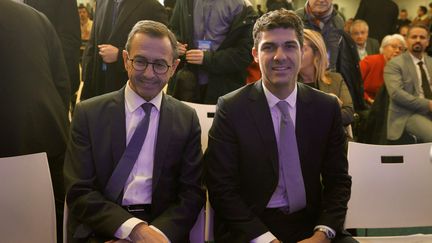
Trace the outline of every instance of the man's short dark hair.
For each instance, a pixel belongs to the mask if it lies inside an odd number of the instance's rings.
[[[294,11],[283,9],[278,10],[272,11],[265,14],[258,19],[255,24],[253,30],[254,47],[257,48],[259,42],[261,38],[261,34],[262,32],[279,28],[283,28],[285,29],[290,28],[294,29],[295,32],[300,45],[302,47],[304,39],[303,34],[303,30],[304,26],[302,21],[298,15]]]
[[[425,6],[419,6],[419,9],[424,13],[422,14],[426,14],[428,10],[427,9]]]
[[[407,37],[409,36],[412,29],[416,28],[420,28],[424,29],[427,33],[427,37],[429,37],[430,31],[429,33],[429,29],[426,25],[419,23],[417,24],[409,25],[409,27],[407,33]]]
[[[134,39],[135,34],[140,33],[146,34],[152,37],[163,38],[167,36],[169,40],[172,48],[173,57],[173,60],[176,60],[178,58],[177,45],[177,40],[174,34],[163,24],[159,22],[148,20],[143,20],[136,23],[130,32],[125,46],[126,51],[130,52],[130,47],[133,37]]]
[[[400,12],[404,12],[407,13],[407,10],[405,9],[401,9]]]

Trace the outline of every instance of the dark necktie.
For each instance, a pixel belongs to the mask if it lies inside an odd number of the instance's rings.
[[[424,97],[427,99],[432,99],[432,93],[429,82],[427,78],[426,72],[423,66],[423,62],[421,61],[417,63],[419,65],[421,73],[421,84],[423,91]]]
[[[141,106],[145,113],[144,117],[138,125],[134,133],[121,158],[111,176],[105,188],[104,192],[105,196],[113,201],[117,201],[119,196],[125,185],[125,183],[137,159],[143,145],[148,129],[150,120],[151,110],[154,104],[150,103],[145,103]]]
[[[280,166],[283,172],[283,177],[287,193],[290,213],[298,211],[302,209],[306,206],[306,196],[304,184],[300,162],[296,138],[294,125],[289,113],[288,103],[284,101],[279,101],[277,105],[282,114],[282,117],[280,125],[279,144],[279,160]]]

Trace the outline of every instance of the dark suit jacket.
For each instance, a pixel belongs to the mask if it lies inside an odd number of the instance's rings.
[[[69,98],[70,94],[70,86],[65,63],[60,42],[54,28],[46,17],[28,6],[10,1],[0,1],[0,52],[3,58],[0,58],[0,109],[1,113],[0,140],[0,157],[26,154],[40,152],[47,152],[49,158],[64,155],[67,139]]]
[[[361,0],[359,7],[355,16],[355,19],[360,19],[364,20],[368,23],[369,27],[369,37],[377,39],[380,43],[384,37],[395,32],[399,10],[398,5],[394,1],[390,0]]]
[[[260,80],[220,98],[212,127],[209,133],[209,142],[207,151],[205,155],[206,177],[210,200],[215,212],[215,241],[220,242],[248,242],[269,230],[259,217],[268,203],[278,183],[278,153],[271,115]],[[340,109],[335,98],[324,93],[299,83],[297,100],[296,133],[303,176],[306,190],[307,204],[306,208],[307,214],[317,224],[327,225],[339,232],[343,227],[350,191],[351,179],[348,173],[348,163],[344,152],[345,134],[342,127]]]
[[[372,38],[368,38],[366,42],[366,49],[367,55],[372,55],[381,53],[380,52],[380,44],[376,39]]]
[[[141,20],[152,20],[167,24],[168,18],[164,7],[156,0],[125,0],[121,3],[116,23],[112,29],[112,24],[113,0],[98,0],[94,19],[92,32],[89,40],[83,55],[83,77],[84,85],[82,93],[82,99],[88,98],[120,89],[125,84],[128,79],[124,66],[122,55],[122,50],[124,50],[128,35],[134,25]],[[102,69],[102,59],[99,54],[98,44],[111,44],[119,49],[117,61],[107,65],[107,69],[104,73]]]
[[[71,84],[71,95],[73,95],[78,89],[80,81],[79,72],[79,50],[81,43],[81,38],[80,25],[77,4],[76,0],[24,0],[25,3],[46,15],[53,25],[60,39],[65,58]]]
[[[109,201],[103,194],[104,189],[126,146],[125,104],[124,99],[124,89],[100,96],[77,104],[71,127],[71,138],[66,155],[65,166],[65,179],[67,191],[67,202],[70,209],[70,233],[74,232],[78,223],[83,223],[92,229],[97,235],[114,238],[115,231],[132,215],[115,202]],[[165,95],[162,101],[154,162],[151,223],[159,229],[173,242],[183,242],[187,239],[190,231],[204,203],[205,197],[201,185],[201,149],[200,136],[201,132],[196,113],[189,107],[169,96]]]

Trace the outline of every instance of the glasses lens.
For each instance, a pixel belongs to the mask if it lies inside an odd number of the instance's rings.
[[[135,70],[141,71],[145,70],[148,64],[148,61],[146,59],[142,58],[137,58],[133,59],[133,66]]]
[[[167,72],[168,70],[168,66],[164,63],[154,63],[153,66],[154,71],[159,74],[163,74]]]

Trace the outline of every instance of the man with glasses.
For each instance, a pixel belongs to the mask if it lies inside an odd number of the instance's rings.
[[[71,139],[68,147],[65,164],[65,172],[67,195],[66,199],[70,210],[68,236],[68,242],[87,242],[91,240],[102,242],[119,239],[126,239],[118,242],[189,242],[189,233],[204,203],[205,195],[201,185],[201,131],[195,111],[174,98],[164,94],[162,90],[174,72],[179,62],[174,35],[161,23],[146,20],[138,22],[129,34],[125,49],[122,54],[129,79],[124,87],[117,91],[78,103],[71,126]]]

